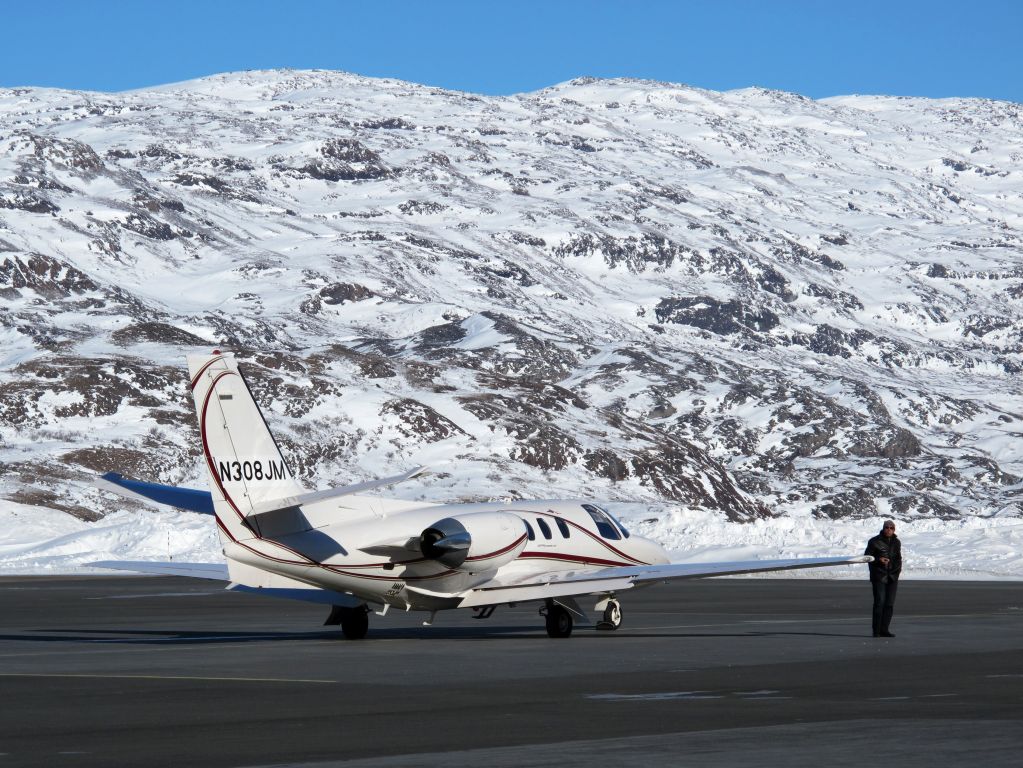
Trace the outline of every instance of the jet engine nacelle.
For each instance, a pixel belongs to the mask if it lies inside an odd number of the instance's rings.
[[[494,569],[514,560],[526,545],[527,533],[523,520],[515,514],[504,512],[479,512],[444,518],[425,529],[420,537],[420,548],[424,557],[435,560],[452,569],[475,572]]]

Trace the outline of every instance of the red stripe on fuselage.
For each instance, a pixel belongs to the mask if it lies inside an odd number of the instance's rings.
[[[465,562],[475,562],[494,558],[506,553],[516,547],[526,539],[526,534],[524,533],[521,537],[509,545],[499,550],[487,554],[479,555],[467,558]]]
[[[607,560],[606,559],[587,556],[553,552],[525,551],[518,556],[517,560],[530,559],[541,559],[561,561],[589,565],[596,565],[621,567],[634,565],[638,563]]]
[[[640,560],[622,551],[610,544],[604,539],[571,520],[565,518],[548,512],[535,512],[534,515],[547,517],[556,520],[562,520],[573,528],[581,532],[607,549],[629,562],[623,563],[618,563],[598,559],[594,559],[593,562],[597,562],[618,565],[648,565],[645,561]],[[525,553],[519,555],[522,557]]]

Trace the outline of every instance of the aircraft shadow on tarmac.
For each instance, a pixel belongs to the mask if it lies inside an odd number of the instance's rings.
[[[345,641],[337,629],[306,632],[253,631],[249,632],[229,631],[129,630],[116,629],[100,630],[69,629],[48,629],[44,630],[26,630],[25,634],[0,634],[0,641],[110,644],[199,644],[250,643],[292,641]],[[534,632],[537,639],[549,639],[542,630],[518,627],[493,627],[486,631],[471,627],[454,627],[428,629],[412,627],[377,630],[365,640],[356,642],[371,642],[375,640],[412,639],[495,639],[512,636],[527,638]]]
[[[211,632],[164,630],[117,630],[48,629],[44,630],[27,630],[25,634],[11,635],[0,635],[0,641],[84,643],[107,644],[214,643],[259,642],[290,640],[317,640],[330,639],[336,635],[332,632]]]
[[[335,640],[342,643],[343,639],[338,630],[327,630],[300,632],[257,631],[247,632],[233,631],[145,630],[46,629],[42,630],[26,630],[26,634],[0,635],[0,641],[113,644],[209,644],[314,641]],[[514,626],[467,627],[381,627],[359,643],[371,643],[375,640],[490,640],[506,639],[550,641],[542,628]],[[625,642],[631,639],[766,638],[773,637],[862,637],[863,633],[847,632],[773,631],[753,630],[742,632],[600,632],[583,629],[572,636],[575,641],[597,638]]]

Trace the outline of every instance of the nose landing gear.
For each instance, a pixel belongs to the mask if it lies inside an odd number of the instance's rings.
[[[607,600],[601,619],[596,625],[596,630],[611,631],[615,630],[621,625],[622,619],[622,615],[620,603],[614,598]]]

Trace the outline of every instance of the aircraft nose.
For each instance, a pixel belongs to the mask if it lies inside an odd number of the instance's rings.
[[[633,534],[632,539],[639,545],[642,554],[640,556],[643,560],[650,564],[665,564],[670,563],[670,558],[666,550],[658,543],[650,539]]]

